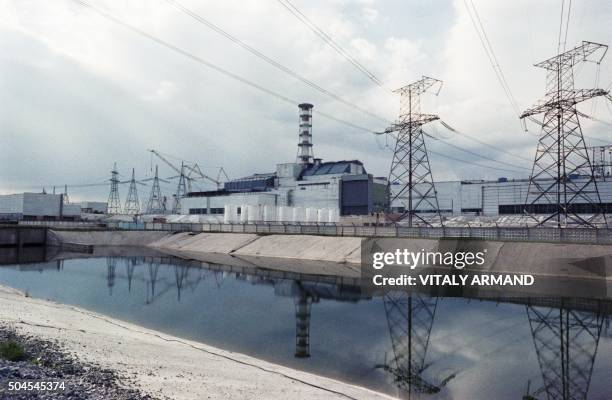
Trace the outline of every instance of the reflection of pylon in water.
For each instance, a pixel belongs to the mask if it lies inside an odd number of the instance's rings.
[[[543,387],[523,397],[524,400],[535,400],[540,393],[545,393],[548,400],[586,400],[588,392],[599,340],[601,335],[604,319],[600,312],[577,311],[564,308],[551,308],[527,306],[527,314],[542,376]]]
[[[296,325],[296,341],[295,358],[305,358],[310,357],[309,334],[311,310],[312,299],[305,290],[300,290],[300,295],[294,298]]]
[[[148,270],[149,278],[147,286],[147,297],[146,304],[151,304],[155,297],[155,289],[159,267],[160,265],[157,263],[148,263]],[[149,297],[149,286],[151,292]]]
[[[109,294],[112,295],[112,288],[114,287],[115,283],[116,260],[116,259],[112,257],[108,257],[110,258],[107,258],[107,285],[109,289]]]
[[[184,266],[175,266],[175,276],[177,288],[177,299],[179,303],[181,300],[181,293],[184,283],[186,276],[187,278],[188,272],[188,268]]]
[[[436,385],[428,382],[421,376],[428,366],[425,361],[437,305],[437,299],[418,294],[411,294],[401,291],[394,291],[385,295],[384,304],[393,350],[393,358],[386,361],[382,367],[393,375],[401,397],[410,399],[415,394],[429,394],[438,393],[441,389],[454,375]]]
[[[128,292],[131,292],[131,288],[132,284],[134,271],[136,264],[136,260],[134,259],[126,259],[125,264],[126,262],[126,272],[128,280]]]

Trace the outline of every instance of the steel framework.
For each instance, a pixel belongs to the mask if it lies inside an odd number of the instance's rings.
[[[111,185],[107,205],[107,214],[121,214],[121,208],[119,194],[119,183],[118,174],[116,163],[114,163],[113,169],[111,172],[111,177],[110,181]]]
[[[149,198],[147,203],[146,210],[147,214],[161,214],[165,213],[165,208],[163,199],[161,193],[158,174],[158,167],[156,164],[155,170],[155,174]]]
[[[396,131],[394,152],[389,175],[390,191],[393,184],[400,184],[399,189],[390,195],[390,205],[399,198],[404,206],[404,210],[395,222],[408,218],[408,226],[412,226],[415,218],[423,225],[432,225],[433,220],[425,220],[417,211],[433,213],[440,224],[442,223],[437,197],[424,138],[427,134],[422,130],[423,125],[439,119],[438,115],[420,113],[421,95],[430,90],[435,90],[436,95],[441,91],[442,81],[424,76],[419,80],[394,91],[400,94],[400,111],[398,121],[384,131],[389,134]]]
[[[180,175],[177,190],[175,197],[173,206],[172,211],[173,214],[181,214],[181,205],[182,199],[187,193],[186,176],[184,172],[185,168],[184,163],[181,163]]]
[[[132,168],[132,176],[130,182],[129,190],[124,209],[125,214],[130,215],[136,215],[140,213],[140,203],[138,197],[136,182],[135,177],[135,172]]]
[[[595,312],[570,310],[564,307],[554,308],[527,306],[526,308],[544,386],[523,398],[534,399],[541,393],[545,393],[548,400],[586,400],[588,392],[599,341],[601,335],[604,319],[601,313]]]
[[[543,114],[542,129],[534,162],[525,204],[524,212],[529,215],[544,214],[544,218],[536,220],[540,226],[554,219],[558,227],[573,225],[593,227],[601,215],[606,226],[607,222],[601,206],[601,200],[592,164],[586,147],[579,120],[578,103],[599,96],[606,96],[608,92],[601,89],[574,89],[574,68],[578,63],[590,61],[599,64],[607,51],[607,45],[583,41],[581,45],[534,65],[547,70],[547,86],[545,98],[524,113],[519,117],[533,119],[534,115]],[[593,211],[589,217],[578,215]],[[552,210],[550,204],[554,205]]]
[[[425,361],[438,300],[438,297],[430,297],[420,294],[412,294],[402,291],[394,291],[386,294],[384,298],[384,304],[393,351],[393,359],[384,363],[383,368],[392,374],[402,397],[411,398],[413,394],[418,393],[432,394],[438,393],[445,382],[440,385],[435,385],[426,381],[421,375],[428,366]]]

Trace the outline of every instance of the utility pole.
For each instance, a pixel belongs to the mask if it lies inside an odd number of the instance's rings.
[[[112,215],[121,213],[121,208],[118,188],[119,184],[118,174],[116,163],[114,163],[113,169],[111,172],[111,177],[110,181],[111,185],[107,205],[107,213]]]
[[[387,134],[396,132],[394,153],[389,175],[390,195],[390,204],[399,199],[403,205],[403,212],[394,222],[398,222],[407,218],[408,226],[412,227],[415,219],[421,224],[431,226],[434,221],[442,225],[442,221],[424,138],[426,134],[421,127],[427,123],[440,119],[437,115],[420,113],[420,96],[432,88],[436,96],[440,91],[442,86],[442,81],[424,76],[419,80],[394,91],[400,94],[400,112],[398,122],[385,130]],[[425,220],[418,212],[434,214],[435,220]],[[394,184],[400,184],[399,188],[394,193],[391,189]]]
[[[133,169],[127,198],[126,203],[124,208],[125,214],[130,215],[136,215],[140,213],[140,204],[138,198],[134,169]]]
[[[159,182],[158,173],[158,166],[156,165],[155,171],[155,175],[151,191],[147,205],[146,210],[147,214],[161,214],[165,213],[165,209],[163,205],[163,201]]]
[[[547,87],[545,97],[533,107],[525,111],[520,117],[532,119],[534,115],[543,114],[542,129],[534,162],[523,213],[533,216],[539,227],[553,220],[559,228],[569,225],[591,227],[596,227],[598,217],[602,217],[604,226],[608,226],[601,202],[594,171],[584,139],[578,115],[577,103],[600,96],[608,96],[609,92],[602,89],[574,89],[574,67],[581,62],[593,62],[599,65],[607,51],[608,46],[591,42],[583,41],[581,45],[534,65],[547,70]],[[543,218],[537,220],[534,214],[543,214]]]

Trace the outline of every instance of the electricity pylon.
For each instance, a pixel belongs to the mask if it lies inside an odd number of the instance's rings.
[[[121,214],[121,208],[119,194],[119,183],[118,174],[116,163],[114,163],[113,169],[111,172],[111,177],[110,181],[111,185],[107,205],[107,214]]]
[[[158,167],[156,164],[155,175],[151,191],[147,204],[146,211],[149,214],[164,214],[165,210],[163,203],[159,181],[158,174]]]
[[[133,168],[128,194],[124,208],[125,214],[130,215],[135,215],[140,213],[140,204],[138,198],[134,169]]]
[[[420,294],[411,294],[404,291],[392,291],[384,295],[384,304],[393,351],[393,358],[389,361],[385,360],[384,369],[392,374],[402,398],[410,398],[416,394],[431,394],[438,393],[441,389],[450,379],[454,378],[454,374],[438,384],[429,383],[422,377],[423,373],[428,366],[425,361],[437,305],[437,297],[430,297]]]
[[[529,118],[543,113],[542,131],[535,158],[525,203],[524,212],[529,215],[544,214],[544,218],[538,220],[538,225],[542,225],[551,220],[555,221],[558,227],[573,225],[594,227],[596,219],[602,216],[605,225],[607,225],[595,176],[583,136],[576,106],[580,102],[600,96],[607,96],[608,92],[602,89],[574,89],[574,68],[578,63],[590,61],[599,64],[607,51],[607,45],[583,41],[581,45],[534,65],[547,70],[547,86],[545,98],[521,115],[520,119]],[[592,216],[586,217],[586,212]]]
[[[181,214],[181,206],[182,198],[187,194],[186,177],[184,171],[185,170],[184,163],[181,163],[181,171],[178,184],[177,191],[175,197],[173,206],[172,211],[173,214]]]
[[[424,114],[420,112],[420,96],[431,89],[435,91],[436,96],[441,89],[442,81],[429,77],[423,76],[422,79],[394,91],[400,94],[400,112],[398,122],[386,129],[385,133],[397,132],[393,157],[389,177],[390,191],[393,184],[400,184],[398,190],[390,195],[390,204],[399,199],[403,205],[403,211],[396,222],[407,218],[408,226],[412,226],[415,218],[421,223],[427,225],[432,225],[433,220],[426,220],[418,213],[425,213],[434,214],[436,220],[442,225],[441,216],[427,152],[422,126],[440,118],[436,115],[430,114]]]
[[[533,399],[541,393],[546,393],[547,400],[586,400],[588,392],[599,341],[601,335],[604,319],[600,312],[570,310],[564,307],[556,308],[527,306],[527,313],[543,381],[543,386],[534,392],[527,395],[523,399]]]

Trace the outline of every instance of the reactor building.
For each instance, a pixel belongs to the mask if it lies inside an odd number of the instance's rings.
[[[184,213],[195,215],[223,214],[226,222],[269,221],[306,222],[337,222],[341,215],[365,215],[384,211],[388,206],[387,179],[369,174],[360,160],[324,161],[314,156],[312,127],[313,105],[307,103],[299,104],[299,119],[298,150],[295,162],[277,164],[275,172],[259,173],[226,182],[222,189],[217,190],[188,193],[182,200],[182,209]]]

